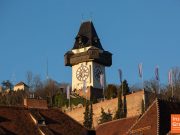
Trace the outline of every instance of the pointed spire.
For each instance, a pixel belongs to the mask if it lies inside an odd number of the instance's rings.
[[[83,22],[80,27],[79,31],[75,39],[75,41],[73,49],[78,49],[91,46],[95,47],[99,49],[103,50],[103,49],[98,36],[95,29],[93,24],[92,21],[86,21],[88,22]]]

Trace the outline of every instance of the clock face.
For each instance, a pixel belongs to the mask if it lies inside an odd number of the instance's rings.
[[[89,70],[87,66],[82,65],[77,69],[76,73],[76,77],[79,81],[83,81],[87,79],[89,75]]]
[[[101,67],[100,66],[96,66],[94,70],[94,73],[95,77],[99,82],[100,78],[100,74],[102,74],[103,73]]]

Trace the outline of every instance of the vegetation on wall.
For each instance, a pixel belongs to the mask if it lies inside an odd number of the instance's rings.
[[[109,109],[108,112],[105,112],[103,108],[101,108],[101,115],[99,120],[99,124],[106,123],[104,122],[112,121],[112,114]]]
[[[92,103],[89,103],[91,102],[87,100],[86,102],[84,116],[84,120],[83,124],[86,128],[91,129],[92,128],[93,120],[93,110]]]

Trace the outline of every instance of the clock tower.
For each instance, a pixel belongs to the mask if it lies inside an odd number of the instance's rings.
[[[112,54],[109,52],[104,50],[100,42],[100,40],[97,34],[93,24],[91,21],[86,21],[88,22],[83,22],[80,27],[79,31],[76,37],[75,38],[75,42],[73,48],[64,55],[65,61],[65,66],[71,66],[72,68],[72,90],[81,96],[85,95],[83,91],[84,83],[86,84],[86,97],[89,99],[98,98],[102,98],[103,96],[103,91],[100,82],[100,74],[104,74],[104,85],[105,83],[105,66],[111,66],[112,62]]]

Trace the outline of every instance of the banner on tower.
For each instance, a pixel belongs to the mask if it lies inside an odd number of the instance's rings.
[[[122,70],[120,69],[118,69],[120,81],[122,84]]]
[[[104,74],[100,74],[100,84],[103,89],[104,87]]]
[[[83,92],[85,93],[89,92],[87,90],[86,81],[87,80],[83,80]]]
[[[142,64],[141,62],[138,66],[139,72],[139,77],[142,78],[143,74],[142,68]]]
[[[171,87],[173,82],[172,79],[172,69],[171,69],[168,74],[168,80],[170,86],[171,84]]]
[[[70,88],[69,84],[66,88],[67,98],[68,99],[70,99]]]
[[[159,80],[159,68],[160,67],[156,66],[155,71],[155,77],[158,82]]]

